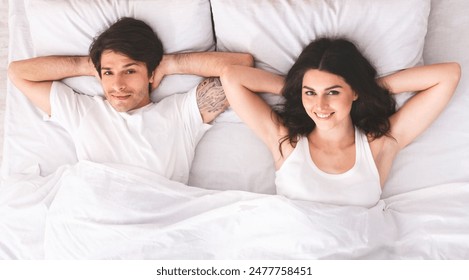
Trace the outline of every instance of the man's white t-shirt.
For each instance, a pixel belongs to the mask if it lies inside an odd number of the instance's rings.
[[[125,164],[145,168],[172,180],[187,183],[191,164],[194,157],[195,149],[198,142],[210,126],[203,123],[196,101],[196,87],[186,94],[176,94],[168,97],[157,103],[151,103],[141,108],[127,112],[118,112],[101,96],[91,96],[75,93],[71,88],[60,82],[53,82],[50,97],[51,107],[51,120],[57,122],[71,135],[76,147],[77,159],[101,163]]]

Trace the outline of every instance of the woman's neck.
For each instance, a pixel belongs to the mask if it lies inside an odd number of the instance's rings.
[[[355,128],[353,125],[349,125],[345,127],[337,127],[327,130],[323,130],[316,128],[307,136],[311,144],[322,149],[343,149],[349,147],[355,143]]]

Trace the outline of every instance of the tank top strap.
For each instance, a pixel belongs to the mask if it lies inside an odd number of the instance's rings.
[[[356,153],[357,161],[358,163],[358,159],[363,164],[367,164],[370,169],[374,174],[379,176],[378,173],[377,167],[372,154],[367,135],[360,130],[359,128],[355,127],[355,131]]]
[[[356,154],[356,160],[357,162],[362,159],[365,155],[366,147],[365,143],[364,143],[366,139],[364,139],[364,134],[362,133],[361,132],[359,128],[355,127],[355,136]]]

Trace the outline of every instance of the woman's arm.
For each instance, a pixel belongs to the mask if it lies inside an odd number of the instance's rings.
[[[390,118],[391,126],[391,135],[397,140],[398,144],[401,149],[410,143],[418,136],[436,119],[446,106],[450,100],[456,88],[460,78],[460,66],[456,63],[442,63],[430,65],[415,67],[398,72],[382,78],[378,81],[383,84],[392,92],[398,94],[404,92],[416,92],[416,94],[411,98]]]
[[[259,96],[254,92],[267,92],[280,94],[284,84],[284,78],[280,76],[259,69],[241,66],[229,66],[224,69],[221,80],[225,93],[232,108],[238,115],[256,134],[268,147],[271,151],[278,167],[278,162],[282,159],[279,149],[279,139],[286,135],[286,129],[282,126],[278,120],[278,116],[274,113],[269,105]]]
[[[11,62],[8,69],[8,75],[13,84],[37,107],[50,115],[50,89],[53,81],[60,80],[68,77],[88,75],[92,76],[97,74],[95,69],[92,63],[87,56],[48,56],[46,57],[39,57],[23,60]]]

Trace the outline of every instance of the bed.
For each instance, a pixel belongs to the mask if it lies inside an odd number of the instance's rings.
[[[469,259],[469,86],[467,76],[469,40],[469,2],[462,0],[303,0],[179,0],[175,1],[153,0],[118,1],[113,0],[83,1],[9,0],[9,61],[44,55],[85,55],[94,35],[121,16],[133,16],[148,22],[159,34],[167,53],[210,50],[248,52],[253,54],[257,66],[284,75],[303,47],[311,40],[320,36],[349,36],[375,64],[381,76],[417,64],[456,61],[462,66],[462,78],[454,97],[445,111],[424,134],[400,153],[396,159],[378,204],[370,208],[339,206],[289,199],[275,194],[273,161],[267,149],[230,109],[218,117],[198,145],[188,185],[170,181],[149,171],[118,164],[103,164],[77,160],[70,136],[53,123],[44,121],[43,117],[9,81],[4,126],[5,132],[0,193],[0,259]],[[202,79],[194,76],[171,76],[164,79],[159,89],[151,94],[156,102],[169,95],[185,93]],[[63,81],[77,91],[91,95],[100,94],[99,82],[90,77],[78,77]],[[263,97],[272,105],[282,100],[265,92]],[[412,93],[398,97],[398,105],[402,104]]]

